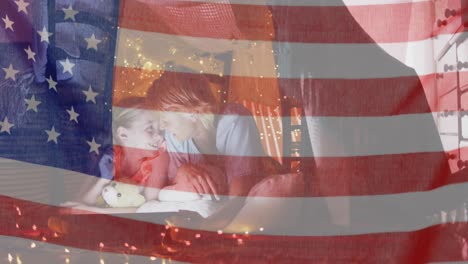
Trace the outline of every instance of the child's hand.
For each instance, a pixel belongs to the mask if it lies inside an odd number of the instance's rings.
[[[99,162],[99,167],[101,175],[101,178],[112,180],[114,176],[114,168],[113,159],[112,155],[107,154],[103,155],[103,156]]]

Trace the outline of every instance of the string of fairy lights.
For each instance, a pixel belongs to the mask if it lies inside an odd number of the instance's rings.
[[[76,263],[75,261],[79,260],[80,254],[85,254],[83,249],[73,249],[67,246],[59,246],[61,240],[67,236],[79,236],[80,233],[58,231],[61,229],[52,226],[49,215],[46,222],[37,219],[36,223],[30,224],[32,219],[36,219],[38,208],[21,209],[18,205],[12,207],[13,214],[17,216],[14,223],[16,232],[15,236],[24,238],[25,247],[20,246],[21,249],[9,247],[9,251],[5,257],[8,263],[22,264],[23,262],[28,260],[24,255],[32,256],[42,251],[48,251],[56,257],[62,260],[64,264]],[[117,255],[124,258],[126,264],[131,264],[131,257],[137,256],[140,257],[137,263],[141,263],[143,255],[149,263],[158,263],[169,264],[173,262],[171,255],[181,249],[170,244],[164,245],[142,245],[140,249],[135,245],[128,242],[118,241],[100,241],[96,238],[94,251],[99,255],[99,264],[113,263],[110,259],[106,259],[106,254],[112,252],[113,256]],[[219,237],[226,241],[232,241],[232,246],[243,246],[247,243],[251,234],[260,234],[266,230],[262,226],[256,230],[246,227],[242,227],[240,233],[226,233],[222,230],[203,235],[197,232],[191,235],[191,239],[184,235],[182,239],[177,240],[177,247],[190,247],[203,239],[212,239],[214,235]],[[173,224],[166,224],[160,233],[160,238],[161,244],[164,244],[164,239],[172,232],[179,233],[181,229]],[[37,213],[30,214],[24,211],[29,211]],[[94,252],[91,247],[90,252]],[[77,218],[81,215],[75,215]]]
[[[224,62],[219,60],[213,53],[192,49],[188,50],[174,45],[170,45],[162,56],[160,61],[144,54],[144,40],[139,37],[135,38],[127,38],[119,49],[123,49],[123,65],[125,69],[122,69],[120,73],[122,77],[123,85],[117,84],[117,89],[113,92],[121,98],[127,95],[134,96],[146,96],[147,88],[167,70],[171,70],[174,65],[166,62],[173,62],[193,68],[198,69],[200,74],[216,74],[220,77],[224,77]],[[250,101],[243,104],[254,113],[254,117],[260,130],[260,138],[265,147],[268,143],[277,147],[266,147],[267,151],[270,156],[276,157],[280,161],[283,154],[278,142],[282,141],[282,119],[279,106],[281,100],[288,100],[288,97],[276,98],[278,105],[268,106],[256,102],[254,107]],[[296,125],[300,124],[300,109],[294,108],[292,116],[292,125]],[[292,129],[291,134],[292,142],[300,142],[301,134],[299,129]],[[255,50],[260,44],[256,41],[247,41],[247,50]],[[254,57],[251,53],[247,52],[249,65],[254,65],[255,61]],[[273,69],[277,77],[280,77],[279,64],[274,64]],[[222,94],[226,95],[227,91],[220,89],[216,89],[218,96]],[[234,56],[231,63],[231,69],[235,63],[240,63]],[[299,156],[299,150],[294,151],[290,154],[295,157]],[[273,107],[272,111],[262,111],[261,108]],[[263,93],[257,92],[259,98],[264,97]],[[238,44],[238,40],[232,40],[234,46]],[[275,56],[275,51],[271,48],[271,53]],[[224,98],[223,103],[228,103]],[[264,75],[258,76],[262,79]],[[251,92],[248,96],[252,96]]]
[[[51,230],[47,225],[39,222],[31,225],[23,225],[21,220],[26,219],[32,219],[18,206],[12,206],[13,213],[16,217],[15,229],[23,235],[22,237],[34,241],[23,241],[26,245],[24,248],[18,249],[9,248],[10,251],[6,254],[5,258],[0,258],[10,263],[23,264],[27,259],[22,257],[24,255],[32,256],[42,250],[49,250],[56,257],[62,260],[64,264],[79,263],[73,261],[79,259],[79,254],[83,254],[83,249],[73,249],[69,247],[56,245],[51,246],[48,242],[55,244],[60,244],[60,238],[67,235],[81,235],[78,233],[62,234]],[[153,245],[147,245],[146,248],[140,248],[127,242],[117,241],[112,243],[97,241],[95,250],[99,256],[98,263],[103,264],[114,263],[112,258],[106,257],[106,252],[112,252],[123,257],[125,264],[130,264],[132,257],[136,256],[140,257],[136,263],[142,263],[142,255],[147,261],[147,263],[157,263],[170,264],[175,263],[170,256],[180,250],[172,245],[167,245],[158,249]],[[188,231],[192,235],[192,239],[185,238],[177,241],[179,247],[190,247],[194,245],[205,236],[205,239],[211,239],[215,236],[219,236],[228,241],[232,241],[231,246],[245,246],[249,241],[250,236],[254,234],[257,235],[265,231],[265,227],[261,227],[256,230],[252,230],[243,226],[243,232],[237,233],[226,233],[222,230],[218,230],[211,234],[203,235],[197,232]],[[448,213],[443,211],[433,216],[434,223],[449,224],[455,224],[457,211],[454,210]],[[162,243],[171,232],[177,233],[181,232],[180,228],[172,224],[166,224],[160,234]],[[467,211],[464,205],[462,215],[463,213],[466,219]]]

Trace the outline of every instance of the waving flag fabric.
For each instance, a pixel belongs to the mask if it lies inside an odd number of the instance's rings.
[[[0,115],[1,243],[7,245],[0,250],[4,261],[30,263],[38,260],[51,263],[99,261],[145,262],[269,263],[273,262],[310,263],[409,263],[461,261],[468,258],[465,171],[456,172],[447,159],[466,152],[458,142],[442,142],[434,119],[445,106],[457,112],[458,98],[450,98],[442,104],[436,91],[455,78],[467,78],[464,68],[445,73],[443,82],[437,80],[442,71],[435,63],[439,43],[453,35],[455,29],[437,26],[438,5],[431,1],[382,1],[350,0],[346,1],[230,0],[181,1],[177,0],[74,0],[5,0],[0,3],[0,94]],[[101,156],[113,152],[112,112],[128,108],[122,101],[131,96],[149,96],[148,87],[165,73],[189,80],[205,76],[212,81],[212,90],[221,103],[236,102],[250,110],[258,127],[266,155],[281,161],[295,156],[283,148],[285,137],[292,135],[292,141],[310,145],[311,151],[302,152],[301,163],[309,165],[301,174],[270,175],[252,190],[244,203],[235,205],[223,215],[231,220],[223,225],[206,225],[197,215],[184,212],[184,220],[168,226],[171,214],[123,214],[113,215],[88,213],[64,215],[60,203],[72,199],[85,180],[103,176],[98,165]],[[462,20],[466,11],[466,1],[449,0],[446,5],[455,11],[453,20]],[[285,126],[284,120],[302,128],[301,134]],[[287,99],[297,103],[291,111],[285,108]]]

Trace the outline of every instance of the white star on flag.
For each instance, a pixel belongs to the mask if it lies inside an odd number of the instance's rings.
[[[30,99],[24,99],[24,100],[27,104],[27,110],[25,111],[32,110],[35,112],[38,112],[37,106],[40,104],[41,104],[41,102],[36,100],[35,97],[35,95],[32,95]]]
[[[11,80],[16,81],[16,75],[19,71],[14,69],[11,63],[8,68],[3,68],[4,72],[5,70],[6,76],[5,74],[5,79],[13,79]]]
[[[76,121],[74,122],[78,123],[77,116],[78,118],[79,114],[75,112],[73,107],[72,105],[70,110],[66,110],[68,113],[70,117],[69,116],[69,121]]]
[[[49,76],[49,78],[45,80],[48,82],[49,89],[51,89],[55,90],[56,93],[57,91],[57,86],[56,88],[57,82],[54,81],[52,77],[53,76]]]
[[[90,38],[85,38],[85,39],[87,43],[87,49],[93,49],[98,50],[98,49],[97,45],[102,41],[98,39],[96,39],[96,38],[94,33],[93,33]]]
[[[9,30],[14,31],[13,27],[11,26],[15,23],[9,19],[8,15],[5,15],[5,17],[1,19],[4,21],[5,25],[5,30],[7,29],[11,29]]]
[[[90,88],[86,91],[83,91],[83,92],[86,96],[86,102],[91,101],[95,104],[96,104],[96,102],[95,97],[99,94],[93,91],[91,86],[88,87]]]
[[[9,134],[11,134],[11,130],[10,132],[11,127],[15,126],[14,125],[13,123],[9,123],[8,119],[6,116],[3,121],[4,122],[0,122],[0,128],[1,126],[0,133],[1,133],[5,132]]]
[[[29,4],[28,2],[24,2],[24,0],[19,0],[15,1],[15,2],[18,7],[18,12],[19,12],[23,11],[26,15],[28,13],[26,7],[30,5]]]
[[[96,143],[94,138],[93,136],[92,141],[87,141],[87,143],[90,147],[89,153],[94,152],[98,155],[99,155],[99,146],[100,148],[101,144]]]
[[[37,32],[40,36],[41,38],[41,42],[45,41],[45,42],[49,43],[49,37],[53,35],[53,33],[49,33],[46,28],[45,25],[42,30],[43,31],[37,31]]]
[[[28,60],[30,59],[34,61],[36,61],[35,59],[35,55],[36,53],[31,50],[30,46],[29,45],[27,49],[25,49],[23,50],[27,53],[28,59]]]
[[[70,62],[68,58],[67,57],[65,61],[59,61],[60,63],[63,67],[63,73],[69,72],[72,76],[73,75],[73,71],[72,70],[75,65],[75,64]]]
[[[56,131],[53,125],[51,129],[52,130],[45,130],[46,134],[47,132],[48,137],[47,142],[54,141],[56,145],[57,143],[58,145],[58,136],[62,135]]]
[[[71,3],[68,8],[62,8],[62,11],[65,13],[64,20],[71,19],[73,21],[75,21],[75,14],[76,16],[79,12],[75,10],[73,10]]]

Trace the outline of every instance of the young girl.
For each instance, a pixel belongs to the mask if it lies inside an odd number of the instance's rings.
[[[123,182],[142,186],[142,191],[146,200],[153,200],[158,198],[159,189],[166,185],[167,177],[168,156],[164,149],[164,139],[159,129],[159,124],[157,116],[154,111],[144,110],[145,99],[140,97],[132,97],[126,99],[118,104],[120,107],[113,108],[113,132],[114,140],[113,155],[106,154],[100,159],[99,166],[101,173],[101,178],[94,180],[90,188],[88,188],[81,194],[78,202],[67,202],[61,205],[87,210],[105,213],[135,212],[136,208],[100,208],[96,206],[103,189],[111,180]]]

